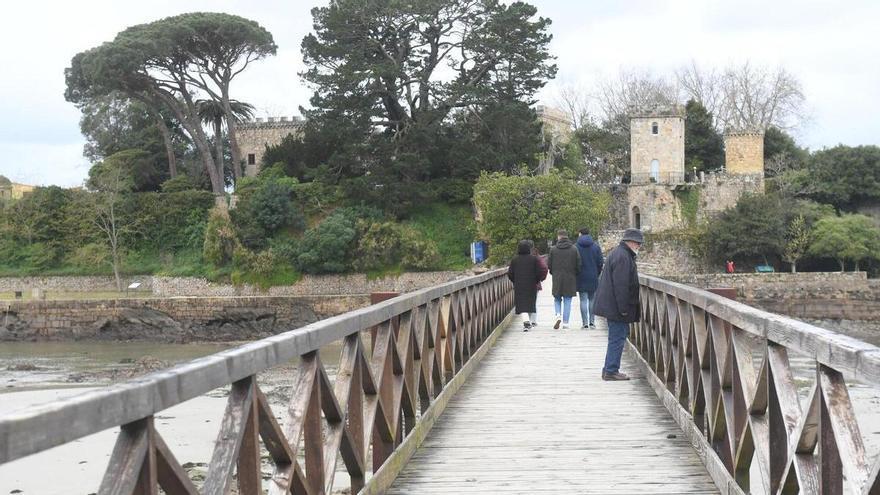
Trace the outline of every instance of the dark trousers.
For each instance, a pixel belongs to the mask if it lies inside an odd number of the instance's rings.
[[[629,330],[629,323],[611,320],[607,320],[608,328],[608,342],[605,363],[602,373],[611,374],[619,372],[621,358],[625,342],[628,336]]]

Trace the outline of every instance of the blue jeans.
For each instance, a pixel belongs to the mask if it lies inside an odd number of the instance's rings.
[[[629,324],[625,322],[611,320],[607,320],[608,328],[608,342],[605,363],[602,373],[609,374],[617,373],[620,367],[620,363],[625,341],[629,332]]]
[[[581,317],[583,326],[592,325],[595,323],[595,317],[593,309],[595,305],[595,291],[583,291],[578,293],[579,297]]]
[[[571,308],[572,296],[554,296],[554,302],[555,314],[562,314],[564,324],[568,324],[570,316]]]

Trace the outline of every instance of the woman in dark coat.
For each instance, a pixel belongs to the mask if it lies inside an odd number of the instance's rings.
[[[514,285],[515,307],[515,312],[522,315],[524,331],[528,331],[532,327],[536,325],[536,302],[539,283],[547,277],[547,268],[541,262],[539,257],[531,254],[532,242],[524,239],[518,243],[517,254],[511,262],[509,268],[508,277]]]

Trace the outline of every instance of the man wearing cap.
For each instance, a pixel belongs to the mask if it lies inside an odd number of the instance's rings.
[[[606,318],[608,325],[608,343],[605,362],[602,372],[603,380],[610,381],[629,380],[628,376],[619,371],[623,347],[629,331],[629,325],[640,320],[639,284],[637,267],[635,261],[636,255],[644,241],[643,233],[638,229],[626,229],[620,243],[607,257],[599,282],[596,294],[595,314]]]

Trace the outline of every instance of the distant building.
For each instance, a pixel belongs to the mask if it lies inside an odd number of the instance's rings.
[[[633,227],[652,232],[659,232],[686,228],[691,222],[706,220],[726,209],[735,206],[741,196],[746,193],[759,194],[764,192],[763,132],[725,132],[725,168],[719,172],[686,176],[684,163],[685,115],[681,108],[675,108],[636,112],[630,121],[631,145],[630,184],[609,185],[612,202],[610,220],[605,230],[615,231]]]
[[[251,177],[257,175],[262,164],[262,160],[267,146],[273,146],[281,143],[283,139],[289,135],[300,135],[305,122],[299,117],[268,117],[265,121],[261,118],[238,124],[236,135],[245,165],[245,175]]]
[[[26,194],[32,192],[36,186],[14,183],[4,176],[0,176],[0,200],[6,200],[21,199]]]

